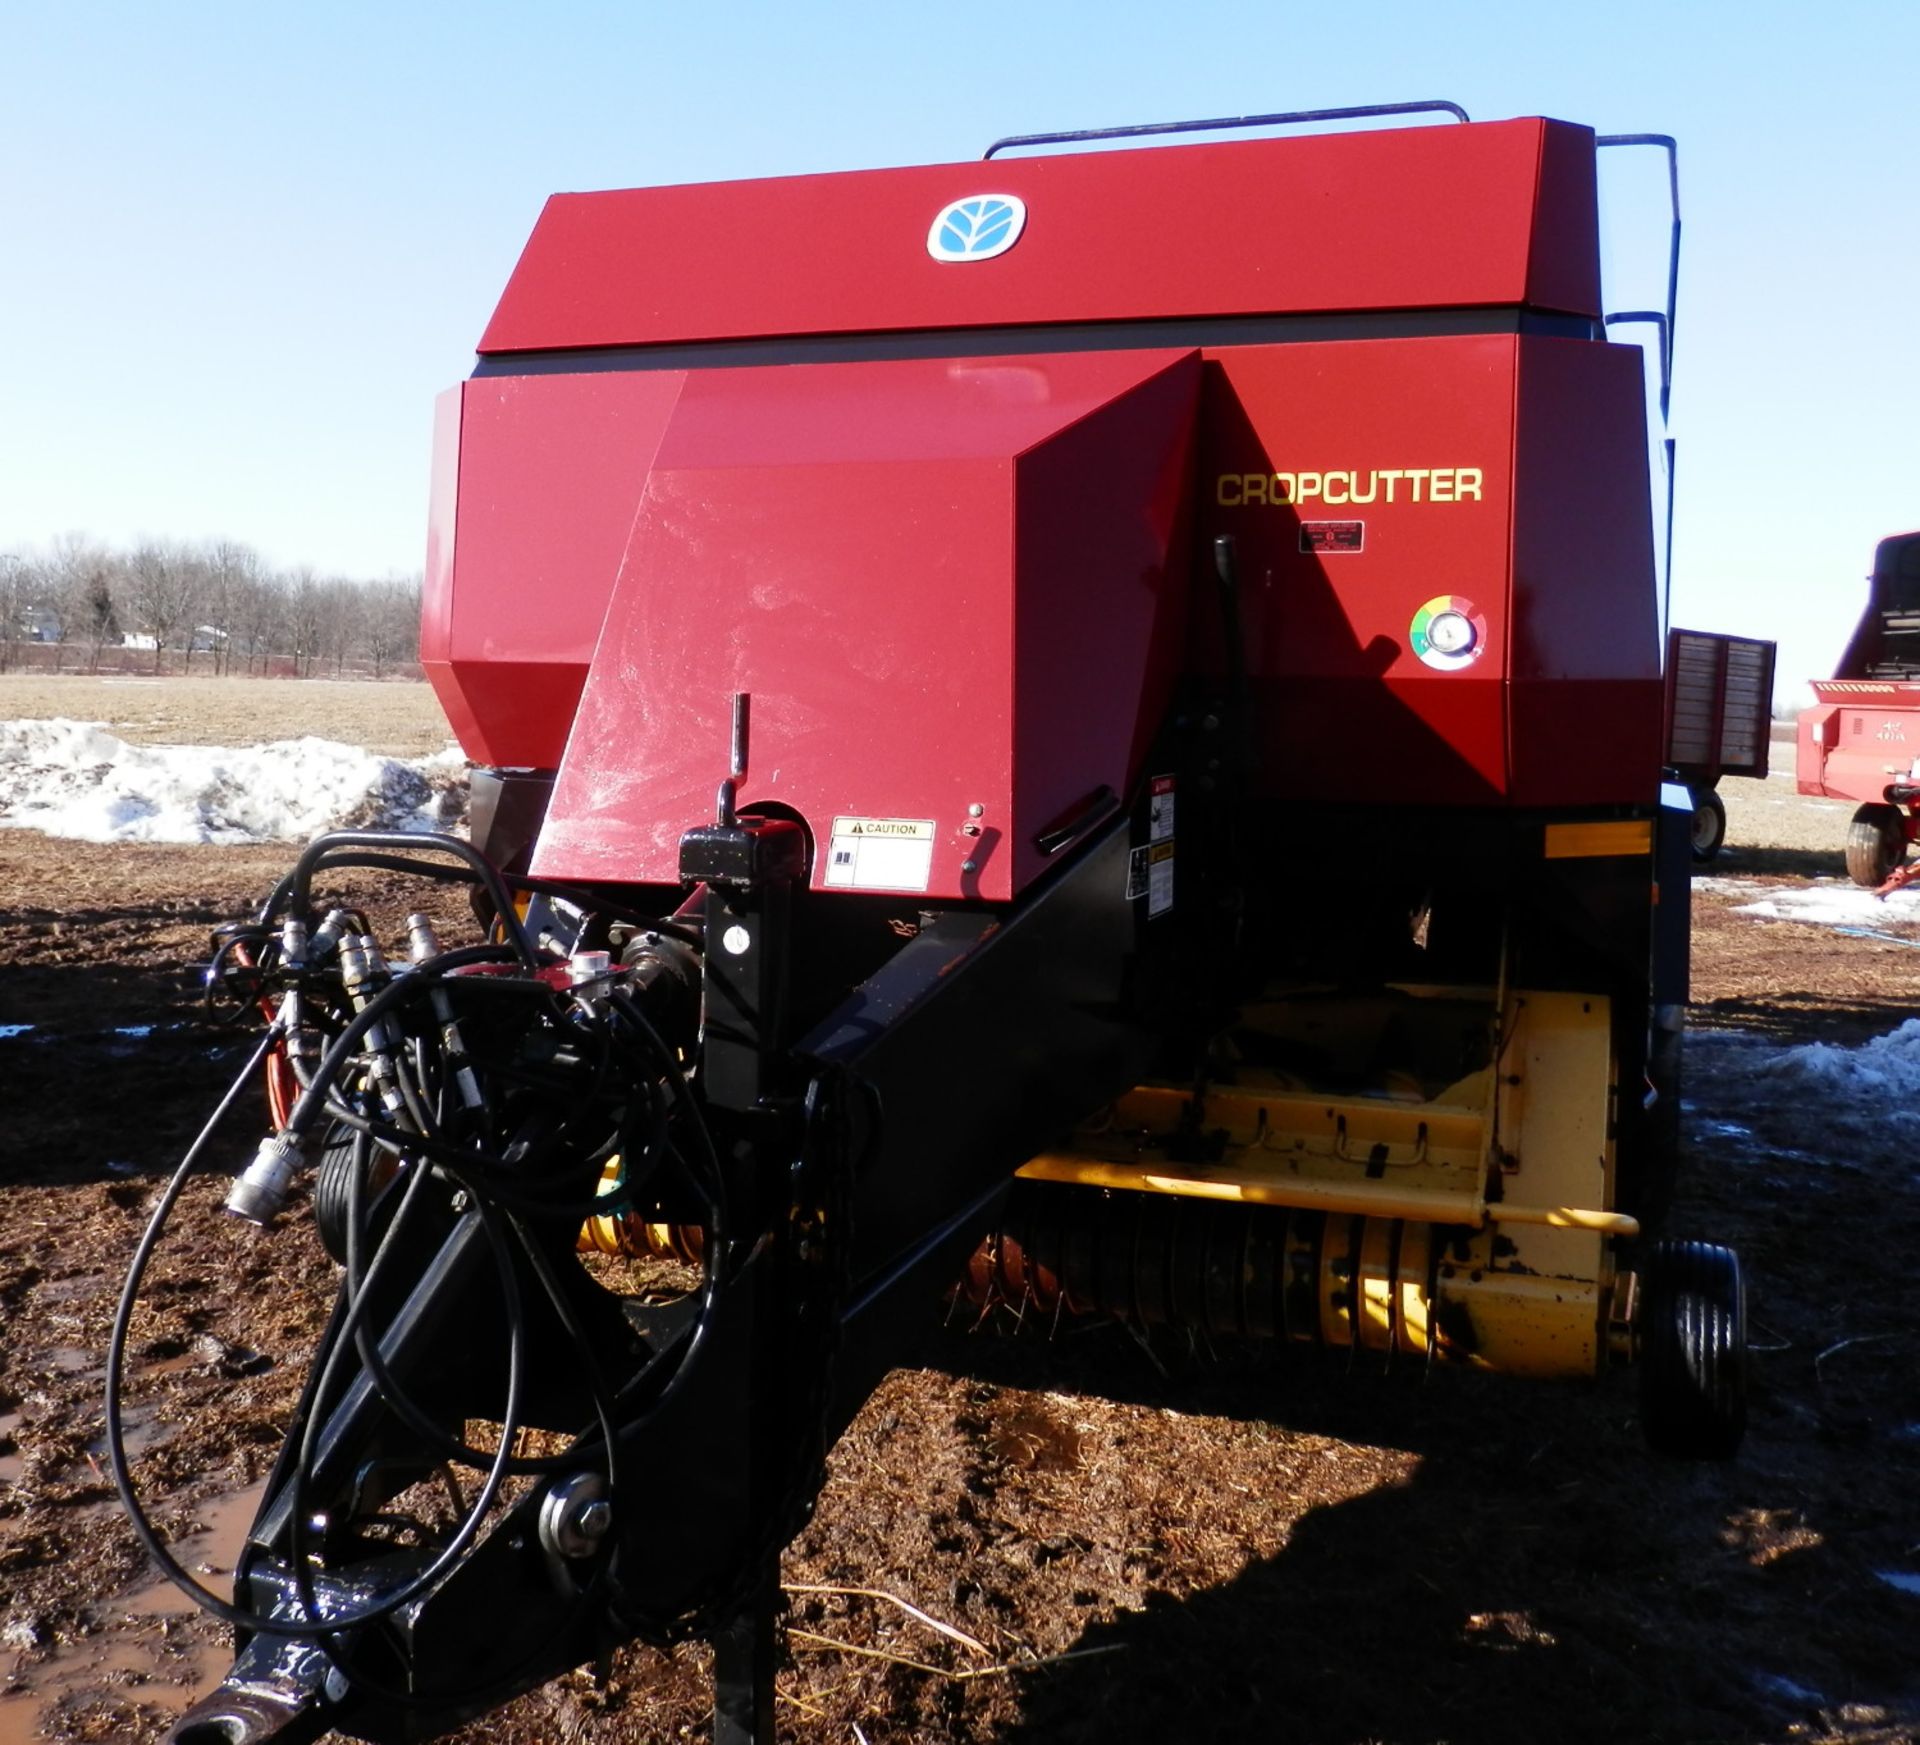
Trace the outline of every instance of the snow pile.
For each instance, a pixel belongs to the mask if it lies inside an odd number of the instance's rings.
[[[1682,1106],[1691,1112],[1688,1130],[1692,1143],[1724,1148],[1766,1169],[1783,1170],[1802,1183],[1814,1175],[1884,1167],[1910,1174],[1914,1144],[1920,1140],[1920,1019],[1909,1019],[1892,1031],[1853,1047],[1822,1043],[1783,1047],[1771,1038],[1753,1033],[1689,1029],[1686,1041],[1686,1071],[1692,1095]],[[1712,1110],[1737,1112],[1736,1122],[1712,1118]]]
[[[1819,1106],[1848,1105],[1873,1108],[1884,1118],[1918,1120],[1914,1105],[1920,1105],[1920,1019],[1908,1019],[1893,1031],[1852,1048],[1819,1042],[1781,1050],[1769,1067],[1782,1086],[1819,1101]]]
[[[1883,927],[1896,922],[1920,922],[1920,889],[1911,888],[1893,893],[1885,900],[1875,897],[1871,891],[1848,884],[1830,883],[1798,889],[1783,889],[1762,900],[1736,905],[1736,912],[1774,919],[1840,927]]]
[[[127,841],[222,844],[303,839],[338,826],[428,831],[443,828],[463,815],[466,793],[464,761],[455,747],[432,758],[410,761],[381,757],[351,745],[310,737],[244,748],[128,744],[98,724],[56,719],[0,722],[0,825],[37,829],[54,836],[98,842]]]

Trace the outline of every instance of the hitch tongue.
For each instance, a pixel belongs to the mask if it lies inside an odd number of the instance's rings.
[[[218,1688],[184,1712],[162,1737],[162,1745],[306,1745],[346,1725],[366,1725],[366,1706],[325,1646],[314,1636],[260,1632],[251,1637],[237,1655]],[[324,1632],[329,1619],[340,1620],[380,1592],[379,1586],[314,1571],[311,1578],[318,1607],[317,1631]],[[253,1592],[272,1592],[271,1616],[284,1620],[308,1618],[295,1578],[284,1566],[261,1562],[252,1568]],[[375,1731],[359,1736],[400,1737],[386,1725],[392,1717],[374,1716]],[[391,1573],[394,1580],[405,1581],[412,1570]]]
[[[163,1745],[260,1745],[269,1740],[281,1745],[300,1745],[320,1737],[329,1725],[310,1696],[285,1693],[271,1687],[228,1682],[184,1712],[163,1737]]]
[[[305,1638],[255,1635],[237,1657],[219,1687],[180,1715],[163,1736],[163,1745],[308,1745],[330,1730],[340,1718],[335,1696],[344,1695],[344,1685],[322,1649]]]

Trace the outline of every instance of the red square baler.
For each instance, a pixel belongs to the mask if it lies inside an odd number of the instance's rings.
[[[1599,293],[1594,134],[1528,120],[1054,155],[774,181],[556,196],[438,422],[423,658],[476,772],[472,840],[340,832],[315,842],[252,920],[224,931],[214,986],[265,1012],[274,1123],[228,1209],[271,1228],[293,1207],[345,1268],[341,1303],[235,1579],[236,1670],[173,1739],[423,1738],[633,1636],[715,1638],[718,1738],[770,1736],[774,1560],[809,1508],[830,1442],[951,1294],[1034,1323],[1099,1313],[1154,1336],[1314,1346],[1341,1359],[1590,1377],[1639,1356],[1647,1433],[1669,1452],[1730,1455],[1744,1423],[1740,1274],[1726,1249],[1650,1241],[1673,1171],[1691,808],[1661,803],[1662,699],[1641,352],[1609,341]],[[367,865],[470,882],[481,936],[449,949],[421,914],[399,935],[324,894],[335,870]]]

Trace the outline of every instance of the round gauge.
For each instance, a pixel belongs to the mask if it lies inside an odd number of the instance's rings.
[[[1424,664],[1441,671],[1459,670],[1473,663],[1485,649],[1487,621],[1470,599],[1456,595],[1441,595],[1427,601],[1417,610],[1410,625],[1409,640],[1413,652]]]

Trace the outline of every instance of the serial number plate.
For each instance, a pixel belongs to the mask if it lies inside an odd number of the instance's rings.
[[[1302,553],[1327,554],[1359,553],[1364,549],[1364,521],[1322,521],[1302,522],[1300,530],[1300,549]]]

